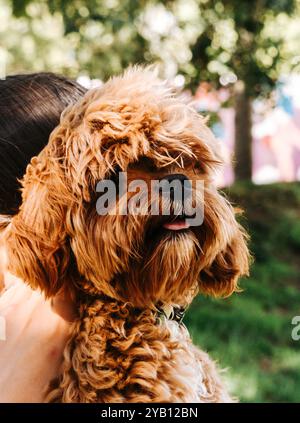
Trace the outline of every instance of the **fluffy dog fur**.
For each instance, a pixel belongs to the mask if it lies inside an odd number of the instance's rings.
[[[235,219],[235,211],[225,198],[219,194],[213,183],[214,170],[220,163],[217,143],[202,117],[164,82],[160,80],[152,69],[131,68],[123,76],[112,78],[102,87],[88,92],[83,99],[63,113],[60,124],[51,135],[48,146],[29,165],[23,181],[23,203],[19,214],[13,218],[7,239],[11,271],[36,289],[40,289],[50,298],[66,287],[71,291],[78,304],[79,318],[73,325],[72,334],[66,347],[61,377],[49,395],[49,401],[76,402],[221,402],[231,400],[220,380],[213,363],[206,354],[192,345],[187,330],[176,322],[157,318],[157,305],[177,305],[186,307],[198,292],[218,296],[228,296],[236,290],[239,276],[248,272],[248,253],[245,234]],[[149,185],[151,179],[158,179],[170,173],[182,172],[191,180],[202,179],[205,184],[204,201],[205,213],[203,225],[176,234],[160,230],[162,224],[161,217],[145,215],[113,215],[99,216],[96,211],[97,196],[95,188],[98,181],[115,176],[120,170],[128,172],[129,179],[144,179]]]

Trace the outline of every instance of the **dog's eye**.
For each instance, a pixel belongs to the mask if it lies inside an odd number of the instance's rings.
[[[183,160],[183,165],[185,169],[188,169],[192,171],[196,174],[203,174],[203,164],[199,161],[195,160],[194,158],[188,157],[184,157]]]
[[[200,163],[197,161],[193,163],[193,168],[194,172],[198,174],[201,173],[202,175],[203,171],[203,168],[201,164],[202,163]]]
[[[118,181],[119,175],[119,174],[122,170],[120,166],[119,165],[115,165],[117,166],[114,166],[113,170],[110,171],[107,177],[111,180],[115,182]]]
[[[157,171],[157,167],[154,162],[150,158],[146,157],[143,157],[139,160],[138,165],[138,166],[149,172],[155,172]]]
[[[116,188],[116,192],[118,193],[119,189],[119,173],[123,170],[118,166],[116,166],[106,175],[106,179],[112,181],[114,184]]]

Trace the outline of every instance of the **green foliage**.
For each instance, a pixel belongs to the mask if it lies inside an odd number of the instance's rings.
[[[11,7],[12,13],[8,18],[10,22],[9,30],[14,36],[9,38],[0,30],[0,42],[8,52],[8,70],[19,70],[21,63],[29,70],[24,50],[30,42],[36,56],[31,57],[32,61],[38,61],[40,67],[51,70],[60,70],[68,74],[76,75],[79,71],[84,72],[95,78],[106,78],[132,63],[157,62],[161,64],[163,76],[173,77],[179,72],[185,76],[186,84],[195,88],[201,80],[215,81],[218,85],[221,77],[231,80],[236,77],[245,81],[250,95],[268,93],[281,72],[288,72],[293,66],[299,66],[300,60],[294,51],[299,51],[299,0],[170,0],[166,1],[150,0],[39,0],[0,0],[0,9]],[[47,26],[43,25],[47,16],[48,21],[52,19],[54,32],[49,34]],[[22,21],[21,29],[14,31],[15,22],[19,26]],[[27,45],[23,46],[23,38],[27,38]],[[53,44],[56,43],[57,54]],[[33,67],[39,67],[34,62]]]
[[[250,1],[242,0],[204,1],[200,0],[202,15],[206,24],[205,29],[198,37],[192,48],[193,56],[193,62],[203,76],[203,70],[205,78],[218,80],[221,73],[232,72],[239,79],[244,81],[250,96],[267,93],[272,89],[282,69],[281,64],[286,58],[284,47],[286,37],[286,33],[277,27],[277,31],[269,31],[269,21],[276,21],[277,17],[283,14],[291,14],[296,10],[297,0],[256,0]]]
[[[13,0],[12,3],[12,7],[13,13],[16,17],[20,17],[26,15],[27,15],[26,10],[27,5],[32,1],[30,0]]]
[[[291,334],[293,316],[300,315],[300,263],[299,259],[300,245],[300,185],[296,183],[261,186],[246,184],[236,185],[227,190],[229,198],[244,208],[245,214],[242,220],[251,233],[251,248],[254,258],[250,277],[241,281],[243,292],[226,299],[215,300],[201,296],[197,298],[190,308],[185,322],[192,334],[194,341],[216,358],[222,367],[229,367],[224,376],[233,394],[245,402],[300,402],[300,342],[292,341]]]

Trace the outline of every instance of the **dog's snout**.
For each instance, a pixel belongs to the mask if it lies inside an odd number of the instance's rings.
[[[174,174],[169,174],[164,176],[161,180],[165,180],[169,182],[169,183],[174,181],[178,181],[182,183],[183,184],[184,182],[189,180],[187,176],[181,173],[176,173]]]
[[[174,174],[168,174],[164,176],[164,177],[160,179],[161,185],[160,189],[162,194],[167,195],[170,200],[182,203],[190,197],[191,193],[191,182],[189,178],[185,175],[181,173],[176,173]]]

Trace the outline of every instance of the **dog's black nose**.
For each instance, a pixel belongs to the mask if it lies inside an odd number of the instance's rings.
[[[191,190],[191,182],[188,177],[183,174],[179,173],[173,174],[168,174],[164,176],[164,177],[160,179],[161,186],[160,187],[161,193],[164,195],[168,195],[171,201],[177,200],[181,202],[185,200],[190,196]]]
[[[178,181],[182,183],[180,184],[184,184],[184,181],[190,180],[184,174],[178,173],[174,173],[176,174],[169,174],[160,179],[163,180],[165,180],[169,182],[169,183],[173,181]]]

